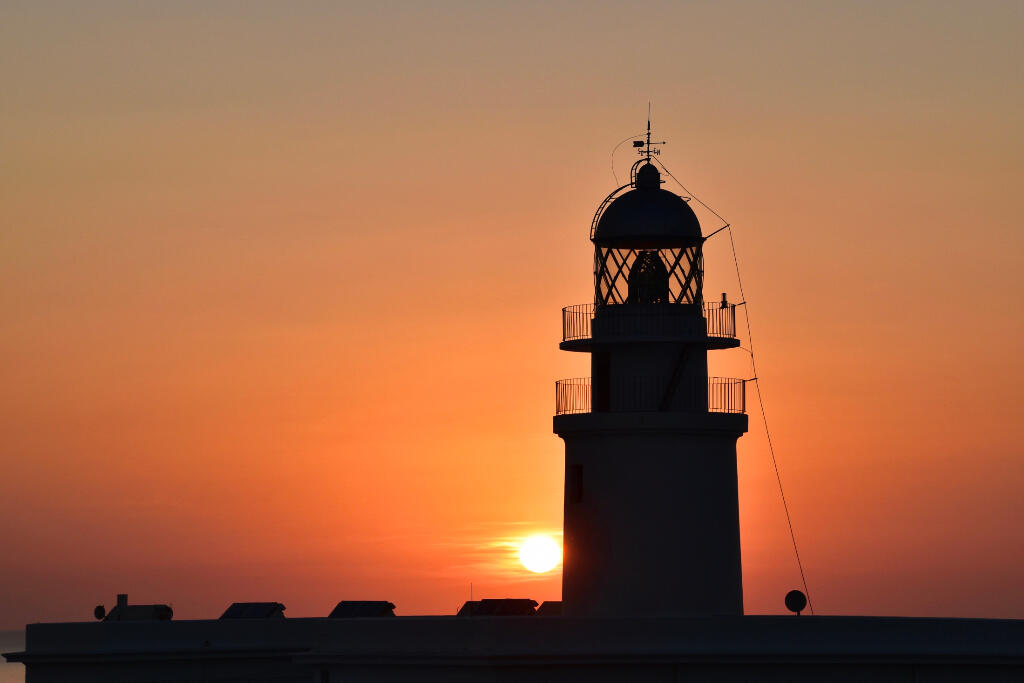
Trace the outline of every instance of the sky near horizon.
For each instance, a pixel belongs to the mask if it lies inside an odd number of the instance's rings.
[[[216,617],[231,601],[279,600],[292,616],[325,615],[340,599],[389,599],[401,614],[452,613],[470,596],[559,598],[559,574],[530,575],[515,560],[515,545],[530,533],[561,533],[563,446],[551,432],[554,379],[588,374],[585,358],[558,351],[561,307],[592,298],[590,217],[615,183],[612,147],[645,125],[648,100],[671,172],[733,225],[769,420],[817,613],[1024,617],[1019,567],[1024,561],[1024,448],[1021,444],[1024,127],[1024,4],[1016,2],[644,3],[6,2],[0,19],[0,629],[35,621],[90,619],[92,607],[126,591],[133,602],[171,602],[178,618]],[[762,426],[755,410],[738,450],[746,611],[781,612],[784,592],[800,585]],[[706,245],[706,296],[740,300],[726,232]],[[750,376],[741,350],[713,357],[713,374]],[[628,172],[631,150],[624,144],[613,157],[619,180]],[[698,211],[706,234],[722,222]]]

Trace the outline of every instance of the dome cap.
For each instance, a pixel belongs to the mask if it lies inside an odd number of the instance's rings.
[[[702,242],[702,236],[699,221],[687,202],[677,195],[661,188],[660,172],[648,161],[636,172],[635,189],[628,191],[611,202],[600,216],[593,237],[594,243],[607,246],[637,248],[697,246]]]
[[[647,161],[637,172],[635,182],[635,187],[639,189],[659,189],[661,182],[660,173],[654,165]]]

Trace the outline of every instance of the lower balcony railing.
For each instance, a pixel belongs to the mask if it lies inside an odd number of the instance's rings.
[[[699,413],[706,412],[731,413],[745,413],[745,379],[709,377],[704,387],[704,381],[692,382],[681,382],[674,386],[664,377],[631,376],[613,378],[606,389],[600,392],[595,401],[590,377],[564,379],[556,382],[556,415],[599,412],[662,411]]]

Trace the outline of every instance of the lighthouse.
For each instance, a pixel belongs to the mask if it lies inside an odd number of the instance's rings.
[[[557,381],[554,431],[565,443],[563,614],[567,616],[696,616],[743,614],[737,482],[737,440],[747,429],[744,380],[708,376],[708,351],[739,347],[735,332],[736,306],[723,298],[706,303],[703,291],[703,237],[699,220],[685,198],[663,188],[648,124],[647,142],[637,141],[641,158],[631,168],[630,182],[612,192],[596,211],[591,228],[594,257],[594,302],[563,308],[563,351],[590,353],[591,376]]]

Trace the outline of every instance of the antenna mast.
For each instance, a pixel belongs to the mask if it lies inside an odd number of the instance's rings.
[[[648,114],[646,136],[646,145],[647,159],[649,163],[651,156],[651,104],[649,100],[648,107]]]
[[[646,162],[650,164],[653,156],[660,155],[661,151],[658,146],[666,144],[666,141],[653,141],[651,138],[651,104],[649,101],[648,106],[648,115],[645,139],[633,139],[633,146],[640,157],[633,165],[631,169],[631,173],[630,186],[634,186],[636,178],[637,169]],[[603,204],[595,216],[595,225],[598,217],[603,209]],[[613,195],[609,196],[606,202],[611,201],[618,190]]]
[[[656,146],[666,144],[666,141],[651,141],[651,104],[649,101],[648,106],[648,114],[646,134],[646,138],[645,142],[639,141],[634,141],[634,146],[638,148],[638,154],[649,163],[653,155],[660,155],[661,150]]]

